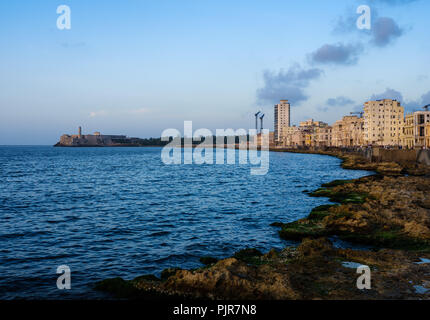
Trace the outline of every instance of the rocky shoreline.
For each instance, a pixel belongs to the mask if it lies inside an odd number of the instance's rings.
[[[310,196],[327,197],[335,203],[314,208],[308,217],[291,223],[276,222],[272,226],[280,228],[279,235],[285,239],[301,240],[299,247],[287,247],[278,252],[273,249],[265,255],[255,249],[241,250],[232,257],[218,261],[205,256],[201,260],[205,266],[195,270],[167,269],[163,272],[160,279],[149,274],[129,281],[118,278],[104,280],[96,284],[95,289],[111,293],[117,298],[138,299],[224,299],[229,300],[252,299],[430,299],[430,167],[413,164],[400,164],[388,162],[373,163],[355,154],[348,154],[337,151],[318,152],[343,159],[342,168],[376,171],[375,175],[352,180],[333,181],[310,193]],[[357,268],[360,264],[369,266],[371,273],[371,289],[357,289]],[[372,250],[358,250],[335,248],[332,243],[333,237],[360,244],[372,245]],[[282,151],[297,152],[293,150]]]

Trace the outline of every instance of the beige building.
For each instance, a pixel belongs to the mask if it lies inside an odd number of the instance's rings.
[[[302,127],[323,127],[328,126],[328,124],[324,122],[320,121],[315,121],[312,119],[310,119],[299,123],[299,126]]]
[[[280,100],[280,103],[275,105],[274,108],[274,134],[275,142],[282,142],[283,139],[282,134],[282,128],[286,127],[290,127],[290,103],[286,100]]]
[[[418,111],[413,113],[414,133],[414,146],[419,148],[428,147],[430,146],[426,143],[425,133],[426,125],[430,123],[430,111]]]
[[[302,133],[299,127],[294,126],[290,126],[288,127],[282,127],[280,133],[280,138],[278,142],[283,146],[293,146],[299,144],[301,145],[301,137]]]
[[[384,99],[383,100],[369,101],[364,103],[364,144],[387,146],[396,146],[401,145],[403,130],[404,109],[397,100]]]
[[[405,117],[403,126],[402,135],[402,145],[404,148],[408,148],[410,149],[414,148],[415,143],[414,142],[414,115],[412,114],[407,114]]]
[[[364,128],[364,119],[356,116],[345,116],[340,120],[336,121],[333,125],[332,130],[332,141],[331,145],[337,147],[342,147],[361,146],[365,143],[363,142]]]
[[[320,121],[314,121],[313,119],[309,119],[309,120],[301,122],[299,127],[294,126],[288,127],[283,127],[280,132],[280,138],[279,142],[284,146],[307,146],[328,145],[329,137],[322,133],[327,133],[322,129],[328,127],[328,124]],[[321,142],[319,141],[321,138]]]
[[[412,113],[405,116],[403,129],[402,136],[402,146],[409,149],[414,148],[426,148],[430,147],[427,140],[428,133],[427,130],[427,126],[430,125],[430,111],[419,111]]]
[[[425,135],[426,143],[426,147],[427,149],[430,148],[430,123],[427,123],[425,128],[425,132],[426,136]]]
[[[332,126],[327,126],[323,127],[317,127],[315,131],[315,146],[320,147],[328,147],[332,145]]]
[[[269,146],[272,147],[275,145],[274,134],[274,132],[272,131],[270,132],[269,133]]]

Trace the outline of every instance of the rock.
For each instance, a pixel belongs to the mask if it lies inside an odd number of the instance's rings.
[[[260,265],[250,265],[235,258],[224,259],[209,267],[192,271],[186,270],[179,270],[164,281],[152,281],[143,277],[131,281],[115,280],[112,286],[134,298],[155,296],[168,299],[172,297],[194,299],[252,300],[261,299],[369,299],[430,299],[430,295],[417,293],[414,289],[414,285],[428,284],[430,280],[430,263],[418,264],[419,258],[430,258],[430,253],[418,253],[385,249],[374,251],[343,249],[335,249],[327,238],[313,239],[306,239],[296,248],[286,248],[279,253],[273,250],[262,256],[267,263]],[[354,268],[342,266],[342,262],[353,262],[358,265],[368,265],[372,273],[372,290],[358,290],[354,281],[358,276]]]
[[[254,248],[247,248],[239,251],[234,254],[234,257],[239,260],[247,262],[253,262],[254,259],[263,255],[260,251]]]
[[[164,269],[161,273],[161,279],[164,280],[165,280],[174,275],[181,269],[177,268],[167,268],[169,269]]]
[[[209,265],[214,264],[219,260],[217,259],[212,257],[206,256],[207,257],[202,257],[199,259],[201,263],[205,264],[203,265]]]

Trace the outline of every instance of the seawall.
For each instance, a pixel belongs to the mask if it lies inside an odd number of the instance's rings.
[[[342,155],[351,155],[360,156],[373,163],[378,162],[393,162],[402,165],[408,165],[421,164],[430,166],[430,150],[426,149],[387,149],[374,147],[372,148],[348,148],[326,147],[322,148],[312,147],[308,148],[304,147],[292,148],[286,148],[272,147],[269,151],[282,152],[287,152],[310,153],[333,155],[337,156]]]

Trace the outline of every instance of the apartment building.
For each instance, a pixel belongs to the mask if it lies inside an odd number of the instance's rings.
[[[333,127],[331,126],[327,126],[323,127],[317,127],[315,131],[315,146],[320,147],[327,147],[332,145],[332,131]]]
[[[282,142],[282,128],[286,127],[290,127],[290,103],[286,100],[280,100],[280,103],[275,105],[274,108],[274,138],[276,143]]]
[[[365,102],[364,107],[364,144],[370,145],[391,146],[398,146],[402,144],[404,113],[404,109],[397,100],[383,99],[382,100],[370,101]]]
[[[402,133],[402,145],[404,148],[408,148],[410,149],[414,148],[415,143],[414,134],[414,115],[412,114],[408,114],[405,116]]]
[[[414,146],[419,148],[428,147],[430,146],[426,143],[425,133],[426,125],[430,123],[430,111],[417,111],[413,113],[414,133]]]
[[[298,138],[301,136],[301,131],[299,127],[294,126],[290,126],[288,127],[284,127],[281,129],[280,136],[281,137],[279,143],[283,146],[293,146],[299,144],[301,145],[302,138]]]
[[[361,146],[364,144],[363,138],[364,130],[364,119],[356,116],[345,116],[340,120],[336,121],[333,125],[332,132],[332,146],[340,147]]]

